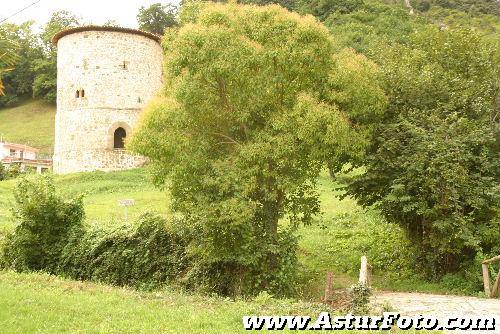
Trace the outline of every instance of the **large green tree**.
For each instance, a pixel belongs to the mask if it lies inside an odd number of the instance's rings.
[[[2,78],[5,74],[12,70],[12,66],[17,62],[18,58],[16,53],[18,45],[10,39],[9,39],[7,34],[2,30],[0,30],[0,96],[5,94],[4,90],[5,88]]]
[[[39,59],[43,57],[42,43],[38,37],[33,31],[33,22],[29,21],[19,25],[13,24],[3,24],[0,29],[7,38],[17,45],[16,51],[17,57],[14,69],[8,72],[4,76],[4,81],[6,94],[0,98],[0,106],[11,105],[17,103],[21,97],[31,97],[33,92],[33,82],[35,77],[35,73],[33,67],[33,63],[35,59]]]
[[[371,129],[367,125],[382,114],[385,98],[377,83],[377,66],[349,49],[335,55],[336,48],[328,30],[312,17],[303,17],[276,6],[258,7],[254,6],[193,3],[186,5],[182,13],[183,26],[165,36],[166,72],[164,94],[150,105],[132,142],[132,149],[150,158],[156,182],[171,189],[173,211],[183,216],[190,240],[189,254],[194,258],[195,265],[189,273],[198,283],[224,294],[247,293],[265,289],[280,293],[290,288],[295,267],[295,228],[302,223],[307,225],[319,210],[319,199],[315,188],[317,176],[326,164],[337,166],[350,158],[359,159]]]
[[[148,7],[141,7],[137,15],[137,20],[139,25],[139,29],[153,33],[159,35],[163,35],[166,28],[172,27],[177,25],[177,8],[172,5],[163,5],[160,3],[155,3]]]
[[[354,179],[349,191],[365,206],[376,204],[388,220],[399,224],[407,230],[409,235],[420,248],[419,261],[429,276],[437,278],[446,273],[464,269],[473,259],[500,252],[500,221],[498,214],[500,200],[499,111],[499,67],[498,50],[483,43],[478,35],[469,30],[445,31],[432,28],[414,35],[409,46],[400,46],[387,50],[387,58],[384,64],[387,92],[389,100],[388,108],[383,122],[379,125],[364,163],[367,172]]]

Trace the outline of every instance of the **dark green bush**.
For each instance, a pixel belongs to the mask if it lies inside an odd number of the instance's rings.
[[[77,279],[98,281],[118,285],[141,287],[155,287],[174,280],[181,276],[186,267],[186,256],[182,238],[168,228],[166,220],[153,214],[145,214],[140,218],[138,223],[133,226],[121,226],[111,229],[95,228],[75,231],[63,251],[60,266],[60,273]]]
[[[440,30],[432,28],[414,35],[408,46],[398,46],[388,50],[384,66],[386,89],[389,101],[385,119],[379,125],[363,164],[367,171],[350,181],[348,194],[354,196],[365,208],[375,204],[389,222],[395,223],[404,229],[418,250],[415,255],[422,271],[427,277],[438,281],[446,274],[465,270],[464,264],[469,263],[479,254],[494,254],[498,249],[500,237],[500,221],[498,217],[500,198],[500,177],[498,141],[500,134],[498,122],[498,61],[495,57],[496,50],[483,42],[477,34],[468,30]]]
[[[13,164],[6,168],[6,178],[15,178],[19,177],[22,173],[21,168],[19,164]]]
[[[56,194],[52,179],[48,176],[38,176],[22,178],[14,191],[16,206],[13,212],[18,224],[13,234],[7,237],[4,248],[4,260],[6,265],[16,270],[22,271],[27,270],[42,270],[56,274],[61,253],[73,231],[81,229],[84,214],[83,205],[81,197],[67,200]]]
[[[291,295],[297,287],[297,273],[298,261],[296,253],[297,241],[297,236],[293,229],[283,229],[278,232],[276,244],[267,244],[265,239],[255,241],[253,256],[238,261],[230,256],[221,256],[217,258],[210,258],[199,255],[200,249],[192,251],[191,262],[184,282],[188,288],[208,293],[216,293],[222,295],[236,296],[241,295],[252,295],[260,291],[268,291],[276,295]],[[187,236],[186,240],[192,243],[194,239],[192,235],[193,230],[189,231],[185,226],[181,226],[178,230],[185,230]],[[271,270],[278,267],[280,270]]]
[[[181,277],[186,267],[187,260],[183,238],[180,233],[173,233],[174,229],[168,227],[165,219],[151,214],[144,214],[134,226],[120,226],[113,229],[99,228],[89,228],[83,225],[84,211],[81,197],[67,200],[57,194],[51,176],[33,176],[21,179],[14,192],[16,207],[12,210],[18,223],[13,233],[7,236],[3,243],[2,265],[20,271],[32,271],[39,270],[54,274],[62,275],[77,279],[99,281],[113,284],[140,287],[154,287]]]
[[[362,283],[356,283],[350,287],[349,292],[351,304],[350,311],[354,314],[367,314],[370,309],[370,296],[372,295],[372,291],[370,287]]]
[[[0,181],[5,180],[7,177],[7,171],[3,164],[1,162],[0,165]]]

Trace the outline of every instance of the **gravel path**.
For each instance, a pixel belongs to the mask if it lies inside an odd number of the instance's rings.
[[[444,318],[452,316],[463,317],[471,316],[475,317],[483,315],[496,316],[496,331],[491,331],[488,333],[500,333],[500,299],[486,299],[473,297],[414,293],[388,292],[378,291],[372,298],[372,303],[376,305],[381,305],[388,304],[398,312],[404,315],[411,316],[422,314],[423,315],[432,315],[440,318]]]

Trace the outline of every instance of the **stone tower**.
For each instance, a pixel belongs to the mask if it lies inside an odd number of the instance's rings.
[[[85,26],[62,31],[54,36],[53,43],[57,45],[57,110],[55,124],[55,144],[53,162],[54,172],[58,174],[99,170],[108,171],[132,168],[143,164],[145,159],[124,150],[124,143],[136,125],[142,109],[158,91],[162,85],[162,70],[163,54],[160,42],[160,37],[143,31],[113,27]]]

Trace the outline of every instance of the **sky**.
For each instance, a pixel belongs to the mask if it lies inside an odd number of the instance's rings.
[[[104,23],[109,20],[115,21],[121,26],[131,28],[137,28],[136,16],[140,7],[144,6],[146,7],[154,3],[171,4],[178,5],[179,0],[41,0],[38,3],[7,20],[6,22],[15,23],[20,23],[31,20],[35,21],[38,28],[48,21],[52,13],[59,10],[67,10],[73,13],[79,18],[82,23],[99,25]],[[0,21],[36,1],[37,0],[0,0]]]

